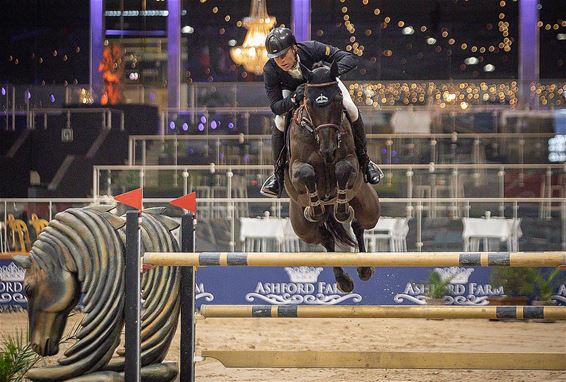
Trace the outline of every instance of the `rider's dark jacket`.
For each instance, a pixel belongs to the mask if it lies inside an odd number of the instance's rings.
[[[282,115],[296,107],[290,96],[284,98],[282,93],[284,89],[293,91],[306,80],[302,79],[298,79],[293,77],[288,73],[277,66],[274,59],[269,59],[264,66],[263,73],[266,93],[270,101],[270,106],[273,113],[277,115]],[[297,44],[297,53],[302,65],[311,70],[314,64],[320,61],[328,63],[337,62],[339,75],[346,73],[355,68],[358,63],[358,59],[352,54],[332,46],[321,43],[317,41],[306,41]]]

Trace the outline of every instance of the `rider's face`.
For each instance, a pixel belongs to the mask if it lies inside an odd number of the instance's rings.
[[[287,71],[293,68],[296,62],[295,47],[290,47],[292,48],[288,49],[286,53],[282,55],[277,57],[274,59],[276,63],[282,70]]]

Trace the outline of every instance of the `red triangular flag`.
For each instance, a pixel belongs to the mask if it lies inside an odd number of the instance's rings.
[[[114,197],[114,201],[115,200],[129,206],[137,209],[141,211],[142,209],[142,188],[137,189],[133,190]]]
[[[173,200],[169,202],[170,204],[187,210],[193,213],[194,214],[196,214],[196,191],[191,193],[183,196]]]

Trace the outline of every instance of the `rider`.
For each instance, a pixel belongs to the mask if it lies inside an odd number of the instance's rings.
[[[270,101],[271,110],[275,115],[274,121],[275,125],[272,132],[272,143],[274,167],[274,173],[266,180],[261,189],[262,194],[269,197],[276,197],[280,196],[281,186],[277,177],[282,170],[282,164],[279,157],[284,145],[284,135],[286,114],[300,105],[304,97],[305,80],[302,73],[300,64],[311,71],[314,64],[321,61],[328,62],[337,61],[339,75],[347,73],[357,66],[358,60],[354,55],[332,46],[315,41],[306,41],[298,44],[290,29],[282,27],[277,27],[268,34],[265,44],[269,59],[264,66],[264,82],[267,95]],[[348,91],[342,82],[337,78],[338,83],[343,97],[343,105],[351,121],[357,157],[364,175],[365,181],[374,184],[379,183],[383,174],[377,165],[370,160],[367,153],[367,143],[363,121],[358,109],[353,102]]]

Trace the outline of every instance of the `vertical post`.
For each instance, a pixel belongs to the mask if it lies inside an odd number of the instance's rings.
[[[406,213],[407,219],[408,219],[412,218],[413,210],[412,200],[413,196],[413,177],[414,173],[412,169],[408,169],[406,173],[408,186],[407,184],[407,197],[409,200],[406,207]]]
[[[536,107],[538,103],[536,94],[531,93],[530,86],[539,81],[539,35],[537,23],[539,17],[538,4],[538,0],[520,0],[519,3],[519,90],[519,101],[522,106]]]
[[[235,204],[232,200],[232,183],[233,173],[230,168],[227,173],[227,190],[228,204],[227,208],[228,212],[228,217],[230,220],[230,240],[229,244],[231,252],[234,252],[235,248]]]
[[[98,67],[99,63],[102,59],[103,47],[103,42],[105,37],[104,16],[104,0],[91,0],[90,3],[90,86],[93,93],[92,95],[95,100],[101,95],[102,87],[102,78],[98,71]]]
[[[499,203],[500,216],[504,216],[504,203],[503,201],[505,197],[505,170],[502,166],[498,172],[499,182],[499,197],[501,200]]]
[[[194,267],[180,267],[180,274],[181,278],[180,285],[181,323],[180,328],[181,332],[180,349],[180,382],[194,382],[195,372],[194,356],[195,346],[195,323],[194,319],[195,307],[195,276]],[[183,214],[181,226],[181,250],[184,252],[195,252],[195,232],[194,217],[192,213]]]
[[[8,224],[4,224],[4,233],[3,231],[4,239],[3,241],[4,245],[4,251],[7,252],[8,250],[8,238],[7,229],[7,225]],[[5,199],[4,204],[4,217],[3,221],[6,223],[7,221],[7,202]],[[563,219],[565,215],[563,213]]]
[[[168,99],[168,107],[171,109],[180,109],[180,80],[181,66],[180,51],[181,45],[180,41],[181,37],[181,29],[180,25],[181,19],[181,0],[168,0],[167,3],[168,10],[167,23],[167,51],[168,57],[167,61]]]
[[[15,131],[16,119],[16,90],[14,86],[12,88],[12,131]]]
[[[126,229],[125,292],[125,382],[136,382],[140,381],[140,322],[141,304],[140,300],[141,292],[140,279],[141,259],[140,255],[139,220],[138,222],[139,212],[136,210],[127,211],[126,218]]]
[[[423,207],[422,202],[420,199],[417,203],[416,209],[417,219],[417,241],[416,245],[417,247],[417,251],[421,253],[423,245],[422,238],[422,211]]]
[[[310,0],[292,0],[292,25],[294,32],[296,38],[298,42],[309,40],[311,39],[311,30],[310,7]]]
[[[8,112],[10,107],[9,96],[9,91],[10,87],[8,86],[6,86],[5,91],[6,102],[5,107],[5,116],[6,120],[5,125],[5,130],[7,131],[9,130],[8,125],[9,127],[9,114]]]

